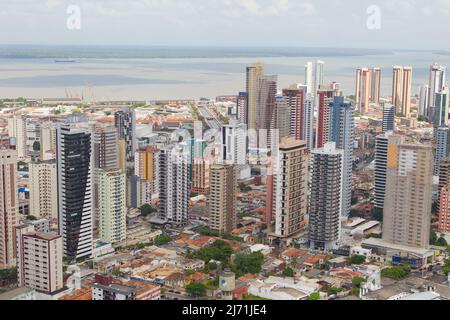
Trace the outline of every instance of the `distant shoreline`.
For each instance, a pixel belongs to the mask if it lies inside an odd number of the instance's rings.
[[[260,57],[264,58],[277,57],[283,58],[302,57],[315,57],[319,58],[334,57],[343,57],[377,55],[387,55],[405,50],[390,50],[374,49],[352,48],[324,48],[302,47],[179,47],[157,46],[152,47],[140,46],[56,46],[34,45],[0,45],[0,58],[7,59],[86,59],[90,58],[103,59],[113,58],[120,59],[146,59],[183,58],[187,59],[192,58],[255,58]]]

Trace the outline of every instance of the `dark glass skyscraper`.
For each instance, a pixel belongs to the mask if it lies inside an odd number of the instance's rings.
[[[57,162],[58,184],[58,211],[59,227],[60,233],[63,238],[63,245],[64,255],[68,260],[72,261],[77,259],[90,257],[92,253],[93,240],[92,219],[92,172],[91,149],[91,135],[87,130],[71,127],[67,124],[62,124],[57,130]]]

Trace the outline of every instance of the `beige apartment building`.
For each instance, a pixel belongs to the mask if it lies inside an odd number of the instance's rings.
[[[16,257],[15,253],[16,249],[15,244],[14,229],[19,222],[18,202],[17,181],[17,152],[14,150],[0,150],[0,169],[2,173],[0,176],[0,269],[3,268],[15,266],[16,261]]]
[[[119,242],[126,239],[126,216],[127,212],[126,207],[126,175],[120,170],[99,170],[98,182],[99,212],[99,219],[100,237],[104,240],[113,243]]]
[[[237,183],[238,171],[235,165],[216,164],[211,166],[210,171],[210,195],[209,199],[210,221],[210,229],[218,231],[222,233],[231,232],[236,225],[237,198]]]
[[[296,234],[304,228],[305,224],[305,217],[307,212],[307,208],[309,165],[310,152],[305,141],[296,140],[292,137],[288,137],[283,139],[279,146],[279,152],[277,160],[274,164],[273,193],[273,215],[275,218],[275,228],[274,233],[275,237],[286,238]]]
[[[17,246],[17,268],[19,285],[22,287],[28,287],[44,293],[50,294],[62,289],[64,285],[63,276],[62,237],[54,233],[44,233],[34,232],[33,226],[21,226],[16,228]]]
[[[57,201],[57,166],[55,160],[48,160],[46,161],[35,162],[29,164],[29,176],[30,202],[29,200],[30,215],[38,218],[57,219],[58,202]]]
[[[192,191],[196,193],[203,194],[208,194],[210,189],[210,166],[209,161],[204,159],[198,158],[194,158],[192,181]]]
[[[54,159],[56,158],[56,126],[52,123],[43,123],[40,129],[40,160],[44,161]]]
[[[432,145],[412,144],[405,144],[402,136],[389,136],[386,187],[384,206],[383,240],[395,244],[413,247],[428,248],[430,231],[432,199],[433,154]]]

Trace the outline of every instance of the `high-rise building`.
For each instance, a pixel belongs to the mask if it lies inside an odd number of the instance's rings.
[[[357,110],[363,115],[369,113],[369,105],[372,86],[371,85],[372,76],[371,71],[367,68],[358,68],[356,72],[356,94],[355,92]]]
[[[246,72],[246,90],[248,97],[248,106],[247,110],[248,112],[247,116],[249,129],[257,129],[256,121],[256,116],[258,112],[258,101],[260,93],[259,82],[262,77],[264,73],[264,64],[258,63],[251,65],[247,67]]]
[[[51,123],[43,123],[40,128],[40,160],[42,161],[51,160],[56,158],[56,129],[55,124]]]
[[[135,175],[139,177],[144,180],[150,181],[154,181],[156,178],[156,172],[155,168],[156,166],[157,150],[153,146],[149,146],[144,149],[137,150],[135,153]]]
[[[327,96],[325,92],[319,91],[318,96],[317,122],[316,124],[315,147],[318,148],[322,148],[326,143],[330,141],[331,118],[330,111],[330,104],[333,99]]]
[[[389,138],[392,134],[391,130],[376,137],[375,152],[375,181],[374,190],[375,188],[374,197],[374,208],[384,209],[384,200],[386,188],[386,178],[387,170],[388,150]]]
[[[236,113],[237,117],[236,117],[239,122],[243,124],[247,124],[248,122],[248,96],[247,92],[239,92],[239,96],[238,94],[237,99],[236,105],[237,111]]]
[[[238,186],[237,182],[238,176],[238,172],[235,165],[217,164],[211,165],[210,173],[211,177],[210,182],[209,211],[210,211],[210,229],[223,233],[229,233],[234,229],[237,223],[237,190]]]
[[[440,161],[439,180],[439,184],[438,188],[439,192],[439,210],[438,231],[444,233],[450,233],[450,157],[446,157]]]
[[[275,107],[275,102],[277,91],[277,76],[272,76],[264,75],[259,79],[258,84],[258,89],[259,93],[257,101],[257,108],[255,118],[255,129],[257,130],[258,138],[258,148],[262,148],[262,149],[271,147],[271,138],[270,133],[271,123],[273,118],[273,114]]]
[[[372,69],[371,70],[371,89],[370,100],[373,104],[374,103],[378,104],[380,99],[381,78],[381,69],[377,67],[376,67]]]
[[[400,245],[423,248],[428,248],[429,243],[431,216],[432,183],[433,165],[433,157],[432,146],[419,144],[407,144],[398,137],[398,141],[390,140],[388,148],[388,156],[386,188],[384,206],[383,229],[383,240]]]
[[[282,140],[279,146],[278,154],[274,165],[273,184],[273,215],[275,218],[275,224],[274,237],[287,238],[296,234],[304,229],[305,223],[305,218],[307,213],[308,189],[309,161],[309,156],[310,152],[305,141],[297,140],[291,136]]]
[[[55,233],[44,233],[31,231],[28,226],[21,226],[16,228],[17,254],[17,266],[18,282],[21,287],[28,287],[47,294],[56,293],[64,287],[63,274],[63,257],[62,240],[61,236]]]
[[[92,128],[93,150],[93,197],[94,219],[94,226],[96,230],[99,226],[99,182],[98,184],[99,176],[99,171],[104,170],[115,170],[119,168],[117,135],[117,131],[115,127],[110,125],[96,125]]]
[[[318,60],[315,64],[314,76],[313,91],[314,89],[313,95],[316,96],[318,90],[320,85],[322,85],[324,82],[324,66],[325,62],[323,61]]]
[[[117,131],[118,139],[122,139],[125,140],[126,148],[126,160],[130,169],[130,171],[134,164],[134,160],[135,152],[137,148],[136,143],[136,126],[135,111],[132,109],[124,109],[115,113],[115,126]]]
[[[57,163],[58,185],[58,209],[59,231],[63,239],[64,256],[70,261],[91,256],[93,245],[93,218],[92,185],[93,180],[92,167],[93,158],[92,153],[92,145],[91,134],[86,129],[72,127],[68,124],[61,124],[57,130]]]
[[[271,126],[271,130],[278,130],[278,136],[281,140],[281,138],[286,137],[290,135],[290,122],[291,118],[289,105],[286,98],[282,96],[277,96],[276,99],[275,109],[273,113],[272,123]]]
[[[33,160],[40,157],[40,144],[41,139],[40,135],[41,131],[41,121],[33,118],[28,118],[30,119],[26,119],[26,143],[25,147],[26,149],[26,155],[30,157]]]
[[[315,148],[322,148],[326,143],[330,141],[331,137],[331,112],[330,105],[333,101],[335,96],[341,96],[342,94],[339,87],[339,83],[333,82],[333,83],[324,85],[320,85],[317,98],[317,122],[315,128],[316,129],[315,136]]]
[[[252,146],[258,149],[265,149],[270,147],[271,139],[269,132],[275,106],[275,97],[277,93],[277,76],[264,75],[264,65],[258,63],[247,67],[247,78],[246,83],[248,98],[248,129],[256,131],[256,145]]]
[[[19,159],[24,159],[27,155],[27,145],[26,122],[26,117],[22,115],[17,115],[7,119],[7,123],[8,135],[10,139],[10,144],[13,143],[17,151],[17,155]]]
[[[119,169],[120,169],[125,172],[127,171],[127,162],[126,157],[127,159],[126,150],[126,141],[123,139],[118,139],[117,141],[117,145],[118,155],[117,153],[118,163]]]
[[[186,225],[188,218],[188,208],[190,188],[188,155],[182,147],[172,145],[161,149],[159,154],[158,161],[159,198],[159,218],[164,221],[178,225]]]
[[[194,158],[193,170],[192,187],[192,192],[203,194],[209,194],[210,190],[210,165],[208,160],[201,158]]]
[[[412,84],[412,67],[405,67],[403,68],[402,89],[402,104],[401,109],[402,115],[406,117],[410,117],[411,109]]]
[[[438,231],[442,233],[450,233],[450,157],[446,157],[440,162],[439,183],[439,212],[438,227]]]
[[[450,182],[450,157],[445,157],[447,158],[442,159],[440,163],[439,182],[438,189],[439,191],[446,185]]]
[[[234,121],[230,121],[228,125],[224,125],[222,128],[222,159],[227,163],[243,166],[247,163],[246,159],[247,153],[247,144],[246,140],[247,136],[247,130],[245,125],[238,123]]]
[[[347,217],[350,212],[352,192],[352,175],[353,161],[354,139],[354,129],[355,125],[354,120],[354,108],[350,102],[344,100],[344,97],[335,97],[333,102],[331,103],[332,115],[332,122],[331,141],[336,142],[336,148],[344,150],[343,162],[344,164],[344,174],[343,189],[342,214]]]
[[[442,233],[450,233],[450,186],[446,184],[440,191],[440,197],[439,214],[438,227],[438,231]]]
[[[440,92],[435,94],[434,102],[435,102],[433,115],[435,120],[433,121],[434,127],[434,134],[436,139],[437,128],[447,126],[448,121],[449,109],[449,91],[447,87],[444,87]]]
[[[314,143],[314,116],[315,102],[317,97],[317,93],[314,99],[309,97],[304,100],[302,114],[303,114],[302,118],[303,120],[301,133],[302,132],[301,136],[301,140],[305,141],[309,150],[313,149]]]
[[[430,66],[429,76],[428,95],[427,101],[428,99],[428,107],[434,107],[435,105],[435,95],[440,92],[445,85],[446,81],[445,76],[446,71],[446,67],[439,65],[435,63]]]
[[[117,131],[113,126],[96,126],[93,130],[93,142],[94,164],[94,169],[105,169],[103,170],[117,169],[119,165],[118,162]]]
[[[428,99],[429,95],[429,86],[427,85],[423,85],[425,86],[421,86],[420,91],[419,97],[418,114],[420,116],[428,116],[428,111],[429,103]]]
[[[394,131],[395,129],[395,121],[396,109],[394,105],[385,103],[383,107],[383,115],[382,132],[384,133],[390,131]]]
[[[403,86],[403,67],[399,66],[394,66],[393,71],[392,93],[392,104],[397,108],[398,112],[402,112],[402,108]]]
[[[46,160],[48,161],[31,162],[29,165],[29,205],[30,215],[31,215],[37,218],[45,218],[53,220],[57,220],[58,216],[57,184],[57,165],[55,160]]]
[[[19,208],[17,186],[17,152],[14,150],[0,150],[0,166],[2,174],[0,176],[0,268],[5,268],[15,266],[16,260],[16,240],[14,234],[14,228],[19,224]]]
[[[397,112],[401,113],[402,116],[406,117],[410,117],[411,102],[412,88],[411,90],[412,82],[412,67],[395,66],[393,69],[392,99],[392,104],[395,105]]]
[[[282,90],[282,94],[285,98],[290,110],[290,135],[294,137],[298,140],[302,140],[302,131],[304,120],[303,118],[304,114],[303,109],[304,111],[304,102],[306,94],[302,89],[295,88],[290,88]]]
[[[323,148],[313,150],[311,154],[311,160],[310,177],[311,175],[309,210],[309,237],[312,248],[326,251],[338,247],[341,237],[341,225],[343,190],[344,166],[344,151],[336,148],[335,142],[328,142]]]
[[[305,66],[305,84],[307,89],[306,94],[312,95],[314,94],[313,85],[313,62],[307,62]]]
[[[448,157],[450,152],[450,129],[447,127],[440,127],[437,129],[436,140],[435,161],[434,162],[434,176],[440,177],[439,176],[440,174],[441,162],[444,158]]]
[[[99,194],[99,219],[100,237],[104,240],[113,243],[119,242],[126,239],[126,217],[127,213],[126,204],[126,175],[120,170],[114,169],[112,170],[100,170],[98,178]]]

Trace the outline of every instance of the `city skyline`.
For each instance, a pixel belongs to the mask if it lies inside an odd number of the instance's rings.
[[[450,91],[446,74],[450,61],[450,45],[435,36],[450,19],[450,0],[391,0],[373,4],[371,0],[212,0],[200,3],[196,0],[78,0],[0,1],[0,27],[9,32],[0,35],[0,300],[152,300],[166,315],[223,317],[276,316],[273,301],[301,301],[450,300]],[[227,300],[227,311],[217,306],[200,306],[203,300]],[[175,301],[168,308],[157,300]]]

